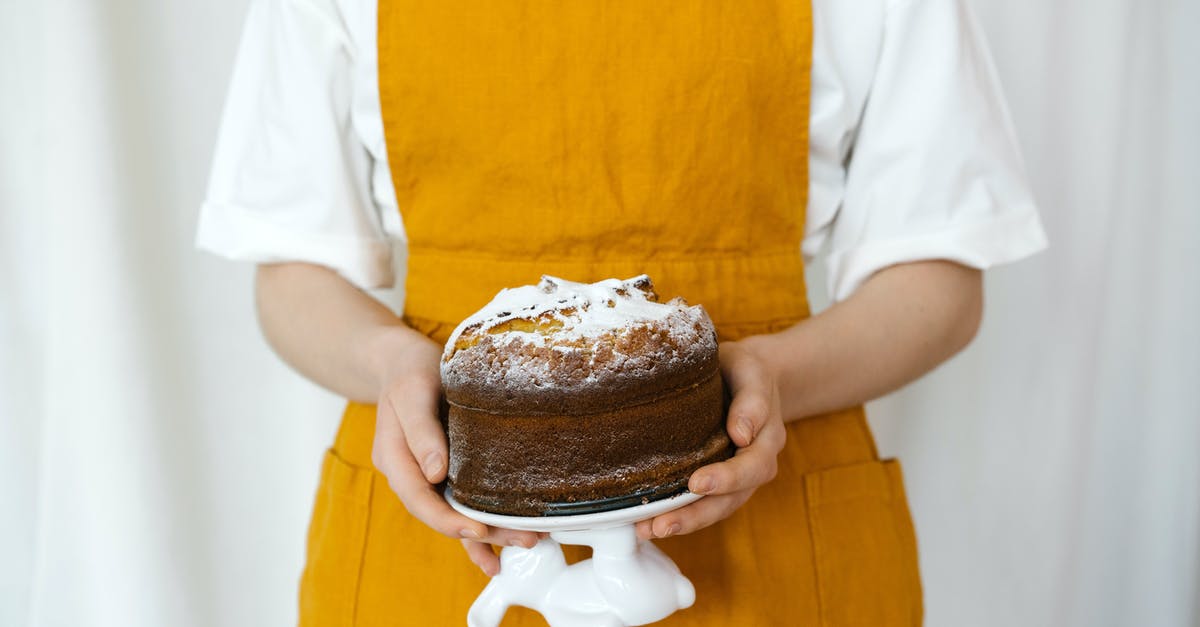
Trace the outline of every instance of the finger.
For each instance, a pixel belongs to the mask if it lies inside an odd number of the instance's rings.
[[[442,425],[437,416],[437,407],[440,384],[436,381],[419,378],[410,378],[386,394],[385,398],[391,413],[400,424],[413,457],[418,463],[422,473],[429,483],[438,483],[445,479],[447,468],[447,441]]]
[[[539,533],[492,528],[465,517],[450,508],[440,493],[419,474],[404,432],[389,408],[380,407],[377,419],[374,453],[375,465],[386,477],[392,490],[398,495],[410,513],[432,528],[445,535],[505,546],[519,546],[530,548],[539,540]]]
[[[758,438],[752,445],[738,449],[734,456],[727,460],[705,466],[695,471],[689,479],[689,490],[697,494],[711,495],[728,494],[757,487],[774,479],[778,469],[777,456],[786,438],[786,433],[781,422],[775,419],[769,422],[763,429]]]
[[[379,415],[372,458],[376,466],[387,479],[390,487],[397,495],[411,514],[438,532],[451,537],[479,540],[487,536],[489,531],[487,526],[467,518],[452,509],[433,485],[428,482],[420,471],[398,424]]]
[[[488,527],[488,534],[480,540],[497,546],[512,546],[526,548],[531,548],[538,543],[539,538],[539,533],[528,531],[522,531],[512,530],[494,527]]]
[[[726,428],[731,438],[739,448],[745,448],[753,443],[769,420],[772,412],[771,389],[765,384],[753,382],[743,385],[734,392],[734,396],[727,415]]]
[[[654,519],[648,519],[646,520],[640,521],[635,524],[635,530],[638,540],[647,540],[654,537],[652,524]]]
[[[662,538],[692,533],[716,523],[728,517],[749,499],[755,490],[751,489],[732,494],[708,497],[684,507],[643,522],[649,523],[649,537]]]
[[[733,397],[727,414],[726,428],[731,438],[738,447],[745,447],[751,444],[768,421],[775,405],[775,386],[765,370],[758,361],[749,357],[735,345],[723,344],[721,348],[721,370]]]
[[[499,558],[495,553],[490,544],[463,539],[462,544],[465,549],[470,560],[480,568],[484,573],[490,577],[496,576],[500,570],[500,562]]]
[[[481,540],[489,536],[488,527],[460,514],[451,508],[433,486],[425,482],[413,464],[413,468],[406,475],[393,480],[389,477],[389,483],[400,498],[409,513],[440,533],[452,537]]]

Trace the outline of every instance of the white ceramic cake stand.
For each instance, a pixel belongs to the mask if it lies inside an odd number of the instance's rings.
[[[670,498],[618,510],[569,516],[525,517],[499,515],[471,509],[455,501],[447,489],[446,499],[453,508],[473,520],[495,527],[551,534],[532,548],[505,547],[500,554],[501,570],[488,584],[468,612],[467,627],[497,627],[509,606],[518,605],[540,611],[551,627],[628,627],[651,624],[693,604],[696,590],[671,559],[649,541],[638,541],[633,524],[692,503],[702,497],[688,492]],[[593,558],[567,565],[559,544],[592,546]]]

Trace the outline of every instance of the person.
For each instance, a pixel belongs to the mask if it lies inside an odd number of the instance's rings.
[[[662,621],[662,625],[918,625],[923,617],[915,539],[897,461],[879,458],[861,406],[930,370],[969,343],[982,316],[981,270],[1037,252],[1045,242],[989,55],[963,0],[613,2],[609,0],[426,3],[398,0],[255,0],[241,42],[197,237],[200,248],[257,263],[257,312],[265,337],[283,359],[302,374],[349,399],[338,435],[323,462],[300,589],[301,625],[447,625],[464,623],[467,608],[499,565],[492,545],[531,545],[535,534],[487,527],[450,510],[438,491],[447,471],[447,441],[438,419],[440,347],[456,324],[504,287],[529,284],[545,273],[583,282],[648,273],[661,293],[704,305],[719,329],[721,370],[733,395],[727,423],[738,454],[694,473],[688,486],[705,499],[638,524],[638,533],[664,549],[697,586],[697,604]],[[810,317],[803,262],[823,258],[833,306]],[[364,290],[394,284],[396,267],[403,268],[405,305],[399,317]],[[541,625],[538,614],[514,607],[504,625]]]

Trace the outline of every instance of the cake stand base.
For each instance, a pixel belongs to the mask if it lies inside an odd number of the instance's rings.
[[[648,541],[638,541],[633,524],[694,502],[702,497],[689,493],[624,509],[570,516],[536,517],[505,516],[474,510],[459,503],[447,492],[446,500],[457,511],[481,523],[502,528],[550,533],[533,548],[505,547],[500,554],[501,570],[489,583],[471,607],[467,617],[468,627],[498,627],[508,607],[515,605],[531,608],[544,616],[551,627],[631,627],[660,621],[678,609],[690,607],[695,599],[694,587],[667,555]],[[591,546],[593,557],[567,566],[560,544]]]

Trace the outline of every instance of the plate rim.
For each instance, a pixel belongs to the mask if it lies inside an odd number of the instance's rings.
[[[625,508],[582,514],[554,516],[534,516],[530,517],[496,514],[472,509],[454,499],[451,490],[448,487],[443,495],[449,505],[458,512],[476,521],[491,526],[513,530],[543,532],[588,530],[631,524],[666,513],[693,503],[704,496],[687,491],[673,496]]]

